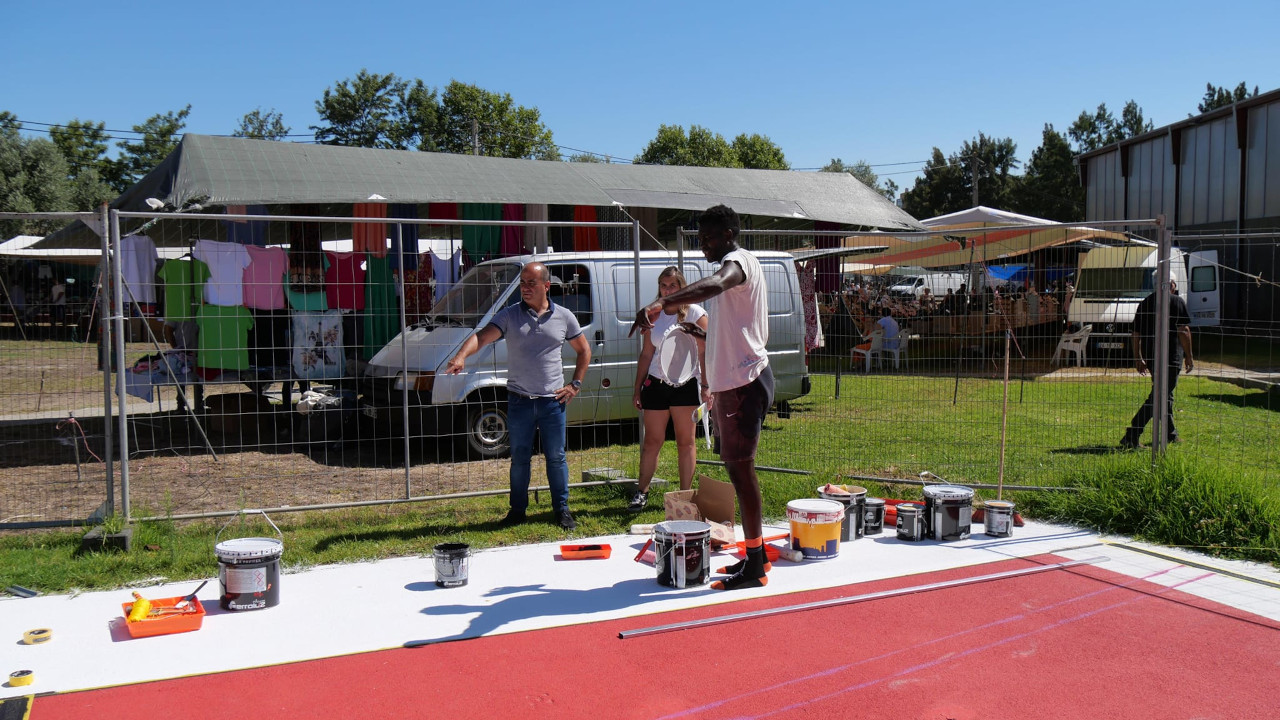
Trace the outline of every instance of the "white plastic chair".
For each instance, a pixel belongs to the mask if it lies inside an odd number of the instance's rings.
[[[1070,354],[1074,354],[1077,366],[1084,366],[1087,361],[1086,353],[1087,341],[1093,326],[1086,324],[1074,332],[1064,332],[1058,343],[1051,360],[1051,364],[1057,365],[1060,357]]]
[[[865,348],[854,347],[851,352],[851,367],[856,368],[859,361],[859,356],[863,356],[865,365],[865,371],[869,373],[871,369],[873,360],[877,355],[881,355],[885,352],[884,345],[884,329],[878,326],[869,335],[870,343],[869,348]]]
[[[903,328],[891,339],[897,342],[887,342],[882,350],[882,355],[892,355],[894,369],[898,369],[900,364],[900,359],[906,355],[907,346],[911,336],[911,332],[908,328]]]

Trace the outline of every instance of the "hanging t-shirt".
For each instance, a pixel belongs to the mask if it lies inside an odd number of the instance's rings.
[[[367,273],[366,277],[363,346],[363,358],[370,359],[397,334],[400,328],[399,306],[396,295],[395,279],[391,271],[389,258],[378,258],[370,256],[367,262]]]
[[[242,280],[244,288],[243,297],[243,304],[250,308],[271,310],[285,308],[284,284],[283,280],[288,267],[288,259],[284,250],[278,247],[264,248],[246,246],[251,262],[244,270]]]
[[[155,276],[159,258],[155,244],[149,237],[142,235],[133,235],[122,238],[120,242],[121,252],[121,272],[128,287],[122,295],[127,306],[131,299],[139,303],[147,303],[152,304],[156,303]]]
[[[387,255],[387,225],[383,223],[352,223],[353,250],[358,253],[366,253],[379,257]],[[387,218],[387,205],[383,203],[354,203],[353,208],[353,217],[362,218]]]
[[[251,264],[250,256],[245,246],[237,244],[203,239],[197,241],[194,252],[194,256],[208,265],[211,276],[205,287],[204,298],[210,304],[222,306],[241,306],[244,300],[243,279],[244,269]]]
[[[339,379],[343,376],[345,361],[343,346],[342,315],[337,309],[321,313],[296,311],[292,313],[292,369],[295,378],[303,380]]]
[[[329,309],[363,310],[365,301],[364,289],[365,269],[361,266],[365,255],[354,253],[343,253],[326,251],[325,254],[328,265],[325,271],[325,291]]]
[[[401,253],[400,248],[403,243],[403,258],[405,270],[416,270],[418,266],[418,242],[420,231],[420,225],[409,223],[403,223],[398,226],[398,233],[396,225],[388,225],[388,235],[391,244],[391,248],[387,256],[390,260],[390,268],[398,271]],[[418,219],[418,206],[413,204],[390,204],[386,215],[390,218]]]
[[[438,302],[461,276],[462,249],[457,249],[449,257],[442,257],[431,252],[433,277],[435,282],[434,300]]]
[[[157,274],[164,281],[163,316],[166,322],[175,323],[193,320],[196,316],[196,309],[203,305],[203,300],[196,288],[201,288],[210,276],[209,268],[204,262],[194,259],[172,259],[165,262]]]
[[[249,367],[248,334],[254,323],[251,313],[247,308],[236,306],[205,305],[200,308],[197,318],[199,333],[197,365],[202,368],[214,368],[226,370],[244,370]]]

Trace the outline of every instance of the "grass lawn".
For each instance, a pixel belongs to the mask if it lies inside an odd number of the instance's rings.
[[[1009,384],[1004,484],[1073,487],[1079,492],[1004,492],[1027,516],[1058,520],[1174,545],[1199,547],[1216,554],[1275,563],[1280,556],[1280,486],[1277,482],[1276,410],[1266,392],[1246,390],[1193,374],[1179,382],[1177,424],[1184,439],[1153,467],[1149,453],[1114,450],[1128,420],[1150,389],[1149,381],[1115,371],[1071,380],[1046,378]],[[815,376],[813,393],[795,402],[790,420],[768,419],[757,464],[808,471],[809,475],[761,472],[767,517],[781,519],[788,500],[813,496],[817,486],[841,476],[884,478],[884,482],[860,481],[874,496],[919,498],[920,488],[892,482],[928,470],[956,484],[995,483],[999,480],[1002,382],[989,379],[900,374],[841,377],[839,399],[834,376]],[[545,494],[530,524],[506,530],[495,524],[505,511],[505,497],[281,515],[273,518],[285,534],[285,568],[428,553],[439,542],[465,542],[476,548],[558,540],[569,537],[552,524]],[[48,592],[211,577],[216,575],[215,536],[222,521],[183,522],[158,521],[137,524],[132,553],[77,553],[81,531],[33,531],[0,535],[0,587],[16,584]],[[573,490],[573,507],[580,523],[575,537],[623,532],[633,523],[661,521],[661,498],[655,493],[646,512],[634,515],[624,510],[626,486]],[[590,467],[613,466],[633,477],[638,463],[638,445],[619,444],[572,452],[569,463],[573,474]],[[675,479],[675,446],[666,444],[657,476]],[[229,527],[222,538],[265,534],[268,526]],[[704,465],[699,471],[725,480],[724,470]],[[699,438],[699,458],[715,460]],[[979,491],[978,498],[994,498],[994,491]]]

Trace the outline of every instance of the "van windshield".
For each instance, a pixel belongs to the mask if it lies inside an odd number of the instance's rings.
[[[521,265],[514,263],[480,264],[466,273],[433,307],[430,317],[432,325],[460,325],[473,328],[504,294],[519,276]],[[513,294],[514,298],[518,299],[518,294]]]
[[[1123,298],[1142,299],[1148,296],[1154,289],[1154,268],[1087,268],[1080,272],[1075,296],[1083,298]]]

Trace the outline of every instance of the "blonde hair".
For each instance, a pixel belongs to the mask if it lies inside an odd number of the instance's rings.
[[[687,280],[677,266],[669,266],[660,273],[658,280],[659,284],[665,278],[675,277],[677,281],[680,289],[682,289],[687,286]],[[677,322],[683,323],[685,320],[688,308],[688,304],[678,306],[677,313]],[[659,299],[662,297],[659,292]]]

